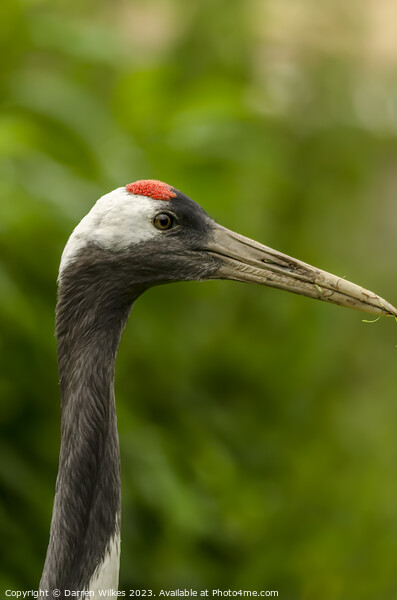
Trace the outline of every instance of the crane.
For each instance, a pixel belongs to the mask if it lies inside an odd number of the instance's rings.
[[[141,180],[119,188],[101,197],[73,231],[62,254],[59,272],[56,328],[61,400],[61,446],[49,541],[40,587],[49,594],[62,598],[70,591],[86,590],[99,598],[99,590],[117,589],[119,572],[121,496],[120,485],[120,460],[114,392],[114,372],[116,355],[121,335],[134,301],[147,289],[156,285],[178,281],[225,279],[256,283],[380,315],[397,315],[397,309],[375,294],[346,280],[311,266],[220,226],[195,202],[172,186],[156,180]]]

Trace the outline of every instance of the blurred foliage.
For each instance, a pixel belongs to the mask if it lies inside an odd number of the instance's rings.
[[[397,148],[396,62],[382,67],[360,55],[365,37],[363,12],[356,3],[303,1],[207,0],[189,4],[180,0],[95,1],[2,0],[0,11],[0,328],[0,493],[0,589],[34,589],[38,585],[48,538],[59,443],[59,401],[53,320],[59,256],[72,228],[101,194],[139,178],[159,178],[184,191],[226,226],[371,288],[395,303]],[[360,314],[272,290],[226,282],[180,284],[153,289],[137,302],[121,344],[117,366],[116,389],[122,458],[123,500],[121,588],[278,589],[280,597],[290,600],[397,598],[395,561],[397,553],[396,329],[391,319],[364,326]],[[274,10],[282,5],[289,20],[287,35]]]

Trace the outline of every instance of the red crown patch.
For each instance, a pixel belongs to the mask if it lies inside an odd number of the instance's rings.
[[[167,201],[172,198],[176,197],[176,194],[171,186],[167,184],[157,180],[141,180],[130,184],[126,185],[126,190],[131,193],[135,195],[147,196],[155,200],[162,200]]]

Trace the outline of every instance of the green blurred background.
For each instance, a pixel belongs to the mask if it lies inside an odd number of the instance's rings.
[[[354,2],[301,0],[177,0],[95,1],[2,0],[0,11],[1,51],[0,104],[0,490],[0,590],[37,588],[47,545],[58,454],[60,413],[53,322],[59,257],[72,229],[100,195],[138,178],[164,179],[198,201],[223,225],[361,284],[396,303],[397,77],[396,8],[388,0]],[[390,318],[364,325],[358,313],[273,290],[228,282],[180,284],[153,289],[137,302],[122,341],[117,364],[116,389],[122,460],[123,495],[121,589],[187,587],[278,590],[284,600],[397,599],[397,414],[396,391],[397,327]]]

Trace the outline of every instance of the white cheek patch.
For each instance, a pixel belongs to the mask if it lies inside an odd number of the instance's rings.
[[[119,251],[130,246],[162,235],[160,231],[156,230],[152,223],[153,216],[164,207],[165,202],[142,196],[134,195],[128,192],[124,186],[105,195],[99,199],[90,211],[75,228],[66,245],[61,258],[60,273],[75,259],[81,249],[88,243],[93,243],[102,248],[112,251]]]

